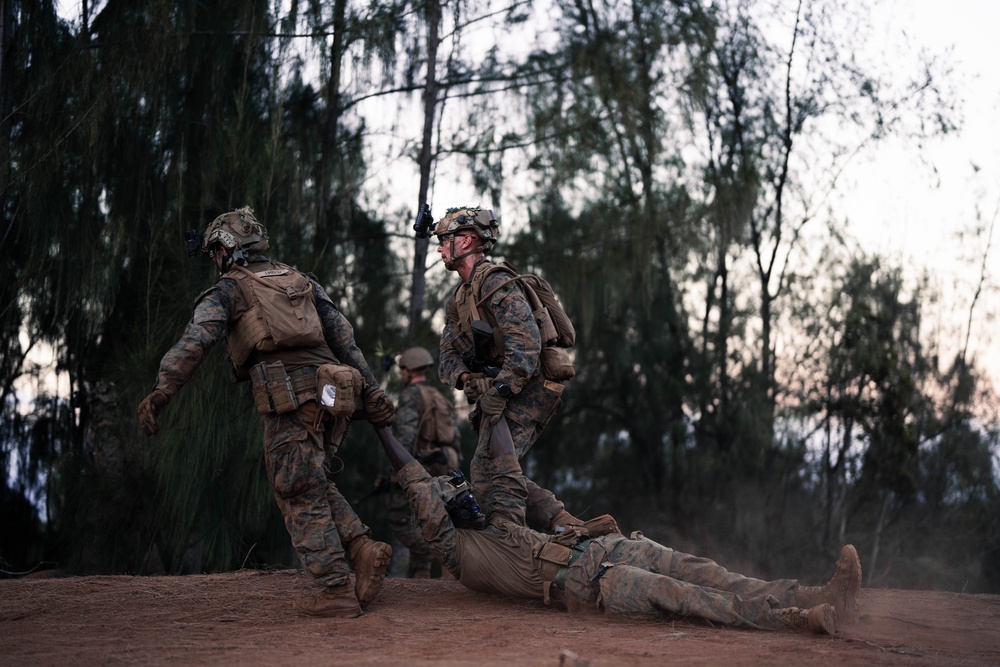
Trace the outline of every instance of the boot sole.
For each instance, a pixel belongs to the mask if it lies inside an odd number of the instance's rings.
[[[841,551],[841,556],[837,563],[838,577],[841,571],[846,572],[846,586],[843,592],[843,605],[839,604],[835,605],[838,617],[844,624],[856,624],[859,620],[859,609],[858,594],[860,590],[862,579],[862,569],[856,549],[853,545],[845,545]]]

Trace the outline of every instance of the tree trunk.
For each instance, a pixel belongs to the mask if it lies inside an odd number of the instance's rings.
[[[431,169],[435,157],[433,147],[434,133],[433,129],[436,116],[437,102],[436,62],[440,38],[439,34],[441,13],[439,4],[435,1],[429,0],[426,6],[427,37],[426,46],[426,76],[423,96],[424,116],[421,151],[419,159],[420,180],[418,198],[418,207],[426,203],[430,182]],[[411,281],[411,296],[407,336],[408,342],[412,345],[418,343],[418,333],[424,307],[426,286],[426,264],[429,240],[425,238],[416,238],[414,242],[414,257]]]
[[[341,98],[342,59],[345,46],[345,36],[347,0],[335,0],[333,12],[333,39],[330,51],[330,74],[326,94],[326,115],[322,134],[321,157],[316,181],[317,187],[317,226],[313,244],[314,261],[318,265],[334,231],[334,215],[333,206],[337,199],[332,191],[331,182],[336,180],[331,172],[335,163],[335,153],[339,136],[340,119],[343,112]]]

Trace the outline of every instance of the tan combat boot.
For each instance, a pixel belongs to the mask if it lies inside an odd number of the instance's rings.
[[[330,617],[355,618],[361,615],[362,611],[357,597],[349,581],[338,586],[324,588],[318,595],[299,598],[293,602],[294,608],[300,613],[313,616]]]
[[[833,605],[836,611],[838,620],[845,624],[856,624],[859,618],[858,605],[858,596],[861,584],[862,572],[860,561],[853,545],[846,545],[841,549],[840,557],[836,564],[836,572],[829,582],[823,586],[815,587],[798,587],[794,593],[795,605],[806,608],[825,603]]]
[[[833,606],[829,604],[821,604],[808,609],[793,607],[773,610],[773,615],[778,626],[798,630],[808,630],[818,634],[834,634],[837,630],[837,615]]]
[[[366,604],[374,599],[382,588],[391,559],[392,551],[391,546],[385,543],[376,541],[366,535],[354,539],[350,544],[349,548],[351,559],[354,565],[356,585],[355,591],[360,604]]]

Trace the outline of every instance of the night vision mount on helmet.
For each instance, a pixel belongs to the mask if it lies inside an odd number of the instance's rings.
[[[471,528],[479,530],[486,526],[486,516],[481,510],[471,490],[471,485],[460,469],[455,469],[450,475],[437,478],[445,506],[452,520],[457,528]]]

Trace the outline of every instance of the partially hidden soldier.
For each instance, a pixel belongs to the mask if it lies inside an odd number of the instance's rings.
[[[452,403],[427,381],[427,372],[435,363],[429,351],[421,347],[412,347],[401,353],[398,364],[404,386],[398,398],[392,429],[398,441],[433,476],[445,475],[460,467],[459,437]],[[422,538],[413,521],[406,496],[392,472],[390,476],[390,484],[387,495],[388,522],[393,535],[410,550],[408,576],[415,578],[430,578],[434,560],[430,556],[430,545]]]
[[[506,420],[502,418],[492,427],[494,512],[484,515],[466,481],[459,475],[434,478],[396,441],[388,428],[375,428],[391,465],[397,470],[416,520],[432,548],[432,554],[468,589],[518,598],[538,599],[574,610],[592,608],[631,618],[667,619],[692,617],[740,628],[808,630],[820,634],[833,634],[839,625],[857,623],[861,565],[853,545],[842,547],[834,576],[823,586],[807,587],[792,579],[765,581],[731,572],[709,559],[678,552],[646,538],[638,531],[625,538],[612,517],[605,515],[571,527],[557,535],[543,534],[524,527],[526,489]]]
[[[469,403],[477,406],[472,415],[481,418],[478,444],[469,468],[473,491],[488,513],[493,503],[489,483],[497,463],[489,448],[490,425],[502,415],[509,421],[517,457],[521,458],[527,453],[560,405],[564,384],[545,378],[541,362],[542,344],[540,332],[521,284],[506,271],[500,270],[486,257],[497,241],[499,225],[491,211],[476,207],[451,208],[438,222],[433,231],[439,242],[438,251],[447,269],[458,273],[462,280],[448,304],[446,321],[440,342],[440,377],[442,381],[464,392]],[[561,530],[567,525],[584,523],[568,512],[552,492],[525,478],[527,489],[527,523],[552,533]],[[487,321],[494,340],[485,346],[484,359],[478,359],[490,372],[474,371],[467,362],[471,353],[479,350],[475,328]]]
[[[149,436],[158,433],[157,414],[192,376],[213,346],[222,340],[237,380],[250,380],[254,400],[261,418],[266,469],[294,547],[305,568],[321,588],[320,593],[293,601],[300,613],[322,616],[355,617],[380,592],[391,556],[391,546],[375,540],[327,474],[335,452],[345,435],[356,397],[363,397],[364,412],[373,425],[390,425],[394,406],[379,386],[355,340],[352,326],[312,276],[267,258],[268,234],[249,206],[218,216],[204,231],[201,247],[213,260],[221,276],[216,284],[197,298],[192,317],[179,341],[162,358],[154,390],[138,405],[139,420]],[[354,582],[345,547],[354,566]]]

